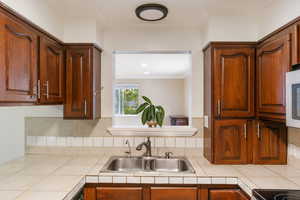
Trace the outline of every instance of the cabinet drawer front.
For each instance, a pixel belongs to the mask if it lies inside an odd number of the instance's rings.
[[[254,116],[254,90],[255,86],[254,77],[254,68],[255,64],[254,62],[255,52],[254,48],[216,48],[215,51],[214,64],[214,75],[215,77],[214,90],[215,95],[216,115],[220,117],[250,117]]]
[[[225,189],[213,189],[209,190],[209,195],[208,199],[211,200],[249,200],[249,198],[243,193],[239,190]]]
[[[143,191],[142,187],[102,187],[96,189],[97,196],[97,200],[121,200],[119,199],[126,200],[142,200],[143,198]]]
[[[151,190],[151,200],[197,200],[197,188],[195,187],[185,187],[187,188],[179,187],[152,187]]]

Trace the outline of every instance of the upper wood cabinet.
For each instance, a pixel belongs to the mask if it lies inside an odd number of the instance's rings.
[[[285,94],[285,74],[290,70],[292,63],[292,53],[291,34],[287,33],[289,34],[276,35],[270,39],[260,45],[257,49],[257,112],[258,116],[264,118],[284,120],[285,118],[285,109],[286,105]]]
[[[214,131],[214,163],[219,164],[244,164],[248,163],[248,147],[247,143],[249,131],[249,125],[247,120],[234,119],[232,120],[215,120]]]
[[[64,107],[64,118],[83,119],[95,119],[100,118],[101,112],[101,103],[100,99],[101,91],[101,50],[91,44],[89,45],[87,44],[83,45],[77,44],[71,45],[71,44],[67,46],[67,51],[66,55],[67,59],[66,70],[66,95]]]
[[[54,41],[50,39],[45,37],[40,37],[40,63],[39,78],[40,78],[38,83],[39,87],[39,103],[44,104],[63,104],[64,100],[65,84],[65,66],[64,47]]]
[[[10,17],[0,12],[0,67],[0,103],[35,103],[37,100],[37,54],[38,49],[37,45],[38,35],[30,28],[13,17],[11,15]]]
[[[151,192],[150,196],[151,196],[150,200],[197,200],[198,194],[198,188],[196,187],[151,187]]]
[[[252,117],[255,115],[254,110],[254,92],[255,84],[254,80],[255,60],[255,50],[254,46],[228,46],[224,45],[221,47],[217,47],[213,48],[213,61],[214,65],[212,66],[213,70],[214,88],[213,86],[214,96],[214,105],[216,106],[214,110],[214,115],[222,118],[235,117]]]
[[[287,129],[284,123],[278,123],[267,121],[256,121],[256,129],[255,134],[256,134],[253,138],[253,162],[256,164],[287,164]]]

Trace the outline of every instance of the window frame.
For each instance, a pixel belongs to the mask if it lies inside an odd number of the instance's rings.
[[[138,90],[138,94],[137,101],[138,99],[138,104],[139,106],[140,93],[140,89],[139,84],[135,83],[116,83],[114,89],[114,106],[113,115],[116,117],[135,117],[139,115],[137,114],[126,114],[120,113],[122,105],[120,105],[120,102],[119,104],[115,95],[116,90],[127,89],[136,89]],[[116,109],[115,104],[118,103],[119,105],[119,113],[116,113]]]

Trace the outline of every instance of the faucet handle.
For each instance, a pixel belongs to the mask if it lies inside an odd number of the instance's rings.
[[[174,154],[171,152],[166,152],[165,154],[165,158],[170,159],[171,158],[171,154],[172,155]]]

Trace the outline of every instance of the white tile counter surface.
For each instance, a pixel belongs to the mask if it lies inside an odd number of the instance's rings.
[[[187,156],[196,171],[196,174],[162,173],[135,173],[131,174],[125,173],[98,173],[111,155],[122,155],[123,149],[116,150],[111,148],[92,149],[68,148],[34,148],[25,156],[7,163],[0,165],[0,197],[4,200],[68,200],[86,183],[140,183],[163,184],[237,184],[245,191],[251,195],[251,190],[255,188],[260,188],[300,189],[300,159],[290,158],[288,166],[250,165],[211,165],[201,154],[199,149],[172,149],[176,153]]]

